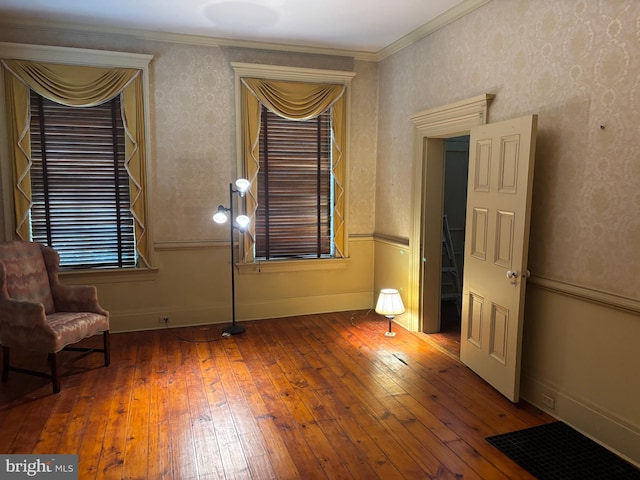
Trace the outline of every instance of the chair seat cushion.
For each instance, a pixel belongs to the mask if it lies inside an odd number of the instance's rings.
[[[109,330],[109,321],[108,317],[100,314],[88,312],[57,312],[47,316],[47,321],[55,333],[55,346],[53,352],[58,352],[68,345],[78,342],[83,339],[105,331]]]

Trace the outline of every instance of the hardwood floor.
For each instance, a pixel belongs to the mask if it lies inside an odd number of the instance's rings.
[[[461,324],[460,314],[458,312],[455,303],[444,301],[441,306],[441,324],[440,332],[426,335],[426,339],[456,360],[460,359],[460,346]]]
[[[79,457],[79,478],[190,479],[527,479],[531,477],[488,443],[484,437],[553,421],[549,416],[523,402],[513,405],[423,335],[410,333],[396,325],[397,337],[385,337],[387,323],[373,312],[357,311],[248,322],[245,334],[222,339],[220,325],[140,332],[112,334],[112,364],[102,368],[100,354],[77,359],[77,354],[65,351],[61,394],[53,395],[48,381],[11,372],[9,382],[0,386],[0,453],[77,453]]]

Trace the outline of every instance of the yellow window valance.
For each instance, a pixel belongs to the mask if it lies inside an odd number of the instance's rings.
[[[110,100],[122,92],[141,71],[134,69],[127,69],[90,67],[70,65],[37,63],[18,60],[4,60],[3,63],[9,71],[41,96],[61,104],[74,107],[86,107],[98,105]]]
[[[270,110],[284,117],[295,120],[307,120],[316,117],[325,111],[341,98],[345,89],[345,85],[304,83],[305,82],[275,81],[251,78],[243,78],[242,82],[256,98]]]

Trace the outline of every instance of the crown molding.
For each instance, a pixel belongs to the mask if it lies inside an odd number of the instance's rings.
[[[492,0],[464,0],[464,1],[396,41],[376,53],[376,60],[380,61],[398,52],[406,47],[411,45],[464,16],[472,12],[491,1]]]
[[[139,40],[164,42],[200,46],[218,47],[222,46],[317,55],[350,57],[356,60],[377,62],[386,58],[442,28],[492,0],[464,0],[459,4],[386,47],[376,52],[368,51],[342,49],[242,40],[208,36],[114,27],[108,27],[68,22],[55,22],[3,16],[0,20],[0,26],[25,29],[32,33],[34,29],[46,32],[55,33],[63,32],[94,37],[97,35],[112,36],[112,35],[123,36]]]
[[[157,31],[112,27],[107,27],[65,22],[49,22],[38,20],[28,20],[21,18],[0,18],[0,26],[25,29],[32,33],[34,29],[46,32],[55,33],[62,32],[90,36],[94,39],[96,35],[112,36],[117,35],[139,40],[164,42],[198,46],[217,47],[222,46],[298,53],[318,55],[351,57],[358,60],[377,61],[376,52],[370,52],[298,45],[231,39],[201,35],[185,34]]]

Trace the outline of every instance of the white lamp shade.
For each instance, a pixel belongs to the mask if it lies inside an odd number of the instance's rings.
[[[244,215],[238,215],[240,216],[236,217],[237,228],[242,231],[246,231],[250,223],[250,219],[248,216]]]
[[[213,216],[213,219],[215,223],[221,224],[225,223],[228,219],[228,217],[226,209],[221,205],[220,205],[217,210]]]
[[[375,310],[379,314],[392,318],[396,315],[404,313],[405,309],[400,295],[397,289],[381,289],[378,299]]]
[[[238,193],[242,196],[248,191],[252,183],[248,180],[243,178],[239,178],[235,183]]]

